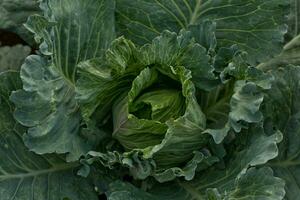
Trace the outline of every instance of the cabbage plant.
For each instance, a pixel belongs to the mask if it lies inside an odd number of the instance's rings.
[[[46,199],[95,200],[99,199],[120,200],[167,200],[214,199],[219,200],[246,199],[295,200],[300,194],[298,177],[299,151],[299,127],[298,100],[300,71],[297,58],[299,36],[290,41],[293,33],[297,32],[297,9],[287,0],[171,0],[47,0],[23,2],[8,0],[0,5],[0,10],[12,29],[24,38],[35,38],[30,47],[39,45],[38,50],[28,56],[29,50],[23,53],[8,47],[0,48],[0,200]],[[29,17],[24,25],[27,31],[19,27],[20,19],[13,18],[16,6],[25,11],[29,4],[33,9],[32,13],[23,12],[18,14]],[[20,54],[14,65],[6,65],[14,60],[11,53]],[[7,55],[7,59],[1,59],[2,51]]]

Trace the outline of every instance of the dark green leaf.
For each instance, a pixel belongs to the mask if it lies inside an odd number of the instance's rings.
[[[124,34],[135,42],[142,44],[149,42],[164,30],[168,30],[177,32],[181,29],[187,29],[190,25],[200,24],[208,19],[216,22],[216,36],[219,47],[228,46],[235,44],[240,48],[249,52],[249,62],[254,63],[264,61],[269,57],[280,52],[283,41],[283,37],[287,30],[284,24],[284,18],[288,11],[289,0],[220,0],[216,1],[210,0],[175,0],[171,1],[167,0],[119,0],[117,3],[117,16],[118,30],[119,34]]]
[[[267,101],[265,107],[266,129],[279,129],[283,135],[283,140],[279,146],[279,157],[270,162],[270,166],[274,169],[276,177],[278,176],[286,181],[286,199],[291,200],[299,198],[300,192],[300,181],[299,177],[300,169],[300,118],[300,105],[298,100],[300,96],[300,68],[293,66],[287,66],[284,68],[276,68],[272,70],[276,80],[272,88],[269,92]]]
[[[26,27],[31,31],[36,34],[35,38],[42,38],[44,41],[41,46],[42,53],[52,53],[52,58],[54,65],[61,74],[69,81],[73,83],[76,81],[76,67],[79,62],[97,57],[102,56],[104,52],[109,46],[111,42],[115,37],[114,30],[114,10],[115,4],[113,0],[101,0],[97,1],[91,0],[66,0],[62,1],[58,0],[44,0],[41,4],[45,17],[38,16],[36,15],[30,18],[26,24]]]
[[[123,38],[117,38],[112,44],[110,49],[107,53],[107,63],[102,59],[95,59],[83,62],[79,64],[79,79],[76,84],[76,97],[81,105],[82,113],[85,120],[88,121],[92,114],[96,111],[101,124],[103,119],[111,108],[114,100],[130,88],[130,83],[139,72],[138,67],[134,63],[137,59],[136,47],[129,41]]]
[[[224,170],[219,170],[214,168],[204,173],[197,176],[191,181],[177,181],[170,183],[162,184],[158,185],[146,192],[127,183],[115,182],[111,184],[107,193],[108,198],[112,200],[118,200],[125,196],[128,199],[158,199],[176,199],[185,200],[195,199],[200,200],[208,199],[227,200],[236,199],[240,200],[244,199],[249,200],[253,199],[270,200],[279,200],[283,199],[285,193],[284,188],[284,181],[273,176],[273,171],[269,167],[255,168],[255,166],[264,164],[269,160],[277,156],[278,152],[277,145],[281,138],[280,134],[275,134],[271,136],[264,135],[261,128],[251,130],[252,137],[243,151],[237,153],[236,158],[230,161]]]
[[[260,110],[260,106],[264,98],[263,91],[271,88],[271,84],[273,79],[272,75],[256,68],[248,66],[243,57],[243,52],[236,52],[233,56],[231,61],[228,65],[221,73],[221,78],[224,84],[213,90],[204,96],[204,102],[202,99],[201,103],[208,120],[208,128],[205,132],[210,133],[217,144],[221,143],[228,133],[231,128],[236,132],[240,132],[242,128],[247,128],[249,123],[258,123],[264,118]],[[220,59],[218,62],[222,63],[227,61]],[[223,49],[227,51],[235,49]],[[231,55],[233,51],[229,51]],[[228,57],[227,53],[224,57]],[[220,58],[220,54],[216,57]],[[235,80],[234,84],[231,82]]]
[[[67,163],[59,156],[49,154],[41,156],[35,154],[29,151],[23,144],[22,135],[25,130],[26,129],[14,121],[13,114],[14,107],[9,101],[10,92],[21,88],[21,81],[17,72],[5,72],[0,74],[0,159],[0,196],[1,200],[42,200],[46,199],[57,200],[63,200],[67,199],[78,200],[97,200],[98,198],[91,183],[88,182],[88,179],[84,179],[76,176],[76,167],[78,167],[78,163]]]
[[[28,57],[21,69],[21,78],[23,82],[23,90],[18,90],[12,93],[11,100],[16,104],[16,110],[14,115],[18,122],[29,128],[27,132],[24,136],[24,140],[27,147],[32,151],[39,154],[54,153],[69,153],[69,160],[73,160],[77,159],[83,154],[87,152],[91,147],[85,139],[80,134],[80,122],[81,118],[79,108],[74,97],[74,88],[66,84],[62,77],[57,72],[55,67],[47,65],[47,61],[39,56],[34,55]]]

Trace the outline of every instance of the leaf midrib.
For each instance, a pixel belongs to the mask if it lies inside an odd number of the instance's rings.
[[[64,171],[78,167],[81,164],[77,163],[67,163],[65,164],[61,164],[48,169],[42,169],[34,171],[28,172],[28,173],[10,174],[4,174],[0,175],[0,181],[6,180],[9,179],[14,179],[23,178],[34,177],[46,174],[53,173],[57,172]]]

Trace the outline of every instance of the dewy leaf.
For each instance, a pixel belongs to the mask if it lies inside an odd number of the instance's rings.
[[[61,76],[57,72],[56,68],[48,65],[46,60],[39,56],[34,55],[28,57],[22,67],[20,75],[23,82],[23,90],[18,90],[12,93],[11,100],[16,104],[16,110],[14,115],[18,122],[29,128],[27,132],[24,136],[24,141],[27,147],[32,151],[39,154],[54,153],[69,153],[68,160],[75,160],[88,151],[91,147],[80,134],[80,124],[81,118],[79,108],[74,97],[74,88],[66,84]]]
[[[216,36],[220,47],[236,44],[242,49],[249,52],[249,62],[254,63],[264,61],[270,56],[280,52],[283,41],[283,37],[287,30],[284,24],[284,18],[288,11],[289,0],[221,0],[217,1],[207,0],[174,0],[170,1],[166,0],[161,1],[155,0],[119,0],[117,3],[117,21],[119,34],[126,36],[139,44],[143,44],[150,41],[164,30],[168,30],[177,32],[181,29],[187,29],[190,25],[200,24],[208,19],[216,22]]]
[[[74,175],[79,163],[65,163],[61,157],[49,154],[41,156],[35,154],[29,151],[24,145],[22,139],[22,135],[25,129],[14,120],[13,115],[14,106],[9,101],[9,96],[12,90],[20,89],[22,84],[18,72],[4,72],[0,74],[0,160],[0,194],[1,200],[32,200],[36,199],[63,200],[67,199],[78,200],[97,200],[98,198],[91,183],[86,179]]]
[[[268,93],[265,112],[264,112],[266,120],[266,130],[279,129],[283,135],[283,140],[279,145],[279,157],[273,160],[268,164],[275,170],[275,175],[280,177],[286,181],[286,199],[291,200],[299,198],[300,192],[300,176],[299,178],[300,170],[300,111],[300,106],[299,102],[300,92],[300,67],[296,66],[285,66],[285,68],[276,68],[272,70],[276,80],[272,88]]]
[[[114,28],[114,10],[115,4],[113,0],[66,0],[62,1],[58,0],[45,0],[41,3],[41,7],[45,15],[43,21],[41,16],[34,16],[30,18],[26,25],[28,29],[44,40],[41,47],[46,53],[52,53],[52,58],[54,65],[61,74],[68,80],[73,83],[75,83],[76,77],[76,67],[79,62],[97,57],[101,57],[112,41],[115,37]]]
[[[6,46],[0,47],[0,73],[4,71],[11,70],[19,71],[20,68],[22,64],[25,59],[29,54],[31,50],[28,46],[17,45],[12,47]]]
[[[16,33],[23,38],[26,42],[33,43],[33,38],[32,36],[26,29],[23,25],[26,21],[27,17],[33,14],[39,13],[40,11],[38,4],[38,0],[25,0],[27,1],[19,0],[1,0],[0,3],[0,29],[4,29],[15,32]]]
[[[283,199],[285,193],[284,188],[284,181],[273,176],[273,171],[268,167],[256,168],[255,166],[264,164],[269,160],[277,156],[278,152],[277,145],[281,138],[280,134],[276,134],[269,136],[264,135],[261,128],[254,128],[249,132],[249,136],[252,137],[242,151],[236,153],[235,158],[232,158],[224,170],[214,168],[204,173],[197,176],[191,181],[185,181],[179,180],[165,184],[160,184],[149,190],[147,192],[139,189],[127,183],[121,183],[117,181],[111,184],[107,193],[108,199],[114,200],[118,200],[125,196],[129,199],[176,199],[180,200],[201,199],[217,199],[221,200],[240,199],[254,199],[279,200]]]

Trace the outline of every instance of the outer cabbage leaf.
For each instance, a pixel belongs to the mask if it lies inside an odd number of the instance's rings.
[[[15,113],[16,119],[23,125],[30,128],[24,137],[26,145],[33,151],[39,154],[52,153],[68,153],[68,160],[73,160],[77,159],[91,149],[91,143],[95,143],[98,141],[87,141],[88,138],[82,138],[81,116],[78,104],[75,99],[75,91],[74,84],[77,64],[81,61],[94,57],[101,56],[114,37],[114,1],[103,0],[97,1],[85,1],[81,0],[71,1],[46,0],[41,2],[41,6],[44,16],[34,15],[29,18],[26,27],[35,34],[35,38],[37,42],[41,42],[40,51],[47,55],[51,55],[50,63],[46,62],[47,58],[38,57],[38,56],[29,57],[23,67],[21,73],[24,88],[14,93],[11,98],[16,105],[17,109]]]
[[[202,152],[194,152],[193,158],[184,165],[179,167],[172,167],[165,170],[156,170],[156,165],[153,159],[143,159],[139,151],[133,151],[124,153],[120,153],[116,151],[103,153],[100,152],[90,151],[87,156],[82,162],[85,166],[78,172],[83,176],[87,176],[90,172],[90,165],[95,164],[99,164],[108,168],[111,170],[114,169],[118,169],[115,167],[120,165],[129,169],[130,175],[137,179],[143,180],[150,176],[154,176],[157,181],[161,183],[173,180],[177,177],[182,177],[186,180],[191,180],[195,177],[196,170],[202,170],[207,168],[217,162],[219,159],[204,151]]]
[[[27,58],[21,69],[20,75],[23,83],[23,90],[19,90],[12,93],[11,100],[16,104],[16,110],[14,114],[17,121],[23,125],[30,128],[24,136],[24,141],[27,147],[32,151],[39,154],[54,153],[69,153],[69,158],[67,159],[73,160],[77,159],[88,151],[91,147],[82,135],[80,135],[80,122],[81,118],[78,105],[75,100],[74,95],[74,88],[66,84],[61,76],[57,72],[53,66],[49,66],[46,60],[39,56],[33,55]]]
[[[300,20],[300,4],[298,0],[291,0],[290,12],[288,16],[288,31],[286,35],[285,36],[286,43],[280,54],[278,55],[274,58],[268,60],[264,63],[260,64],[259,67],[267,70],[272,68],[275,66],[284,66],[289,64],[298,65],[300,64],[300,59],[299,55],[300,51]]]
[[[215,64],[225,65],[227,57],[232,57],[227,67],[222,70],[220,76],[223,83],[209,93],[201,94],[200,103],[208,120],[206,132],[212,135],[217,144],[221,143],[231,129],[236,132],[240,132],[242,128],[247,128],[249,123],[258,123],[264,118],[260,110],[260,106],[264,98],[263,91],[270,89],[273,78],[270,73],[264,73],[263,71],[250,66],[245,61],[245,56],[244,52],[237,51],[234,46],[233,48],[220,50],[218,56],[217,54]],[[221,53],[224,53],[223,59]]]
[[[285,68],[275,68],[271,70],[274,75],[276,80],[272,88],[268,93],[268,97],[265,106],[265,113],[264,111],[265,118],[266,130],[279,129],[283,135],[283,140],[279,146],[279,157],[273,160],[269,164],[274,170],[275,174],[286,181],[286,199],[292,200],[293,199],[298,199],[300,194],[300,186],[299,188],[300,181],[299,177],[300,169],[300,142],[299,138],[300,122],[300,114],[299,116],[300,107],[298,99],[300,95],[300,67],[296,66],[285,66]]]
[[[285,66],[289,64],[295,65],[299,65],[300,63],[300,35],[297,35],[289,42],[285,45],[281,53],[277,56],[272,59],[268,60],[268,61],[259,65],[259,68],[266,70],[274,68],[275,66],[280,67]]]
[[[281,134],[274,134],[270,136],[266,136],[262,131],[262,128],[251,129],[248,136],[252,137],[243,150],[232,155],[234,158],[229,161],[225,169],[221,170],[213,167],[208,171],[195,177],[192,181],[183,181],[179,180],[166,184],[161,184],[150,189],[147,192],[137,188],[127,183],[122,183],[118,181],[111,183],[107,193],[108,199],[115,200],[122,199],[124,196],[129,199],[176,199],[180,200],[199,199],[262,199],[274,200],[275,199],[282,200],[285,194],[284,187],[284,181],[273,176],[273,171],[268,167],[256,168],[255,166],[264,164],[269,160],[277,156],[278,153],[277,144],[281,139]]]
[[[109,200],[123,200],[124,198],[128,199],[137,200],[141,199],[148,200],[159,200],[163,199],[168,200],[204,200],[208,200],[212,199],[217,200],[229,200],[233,199],[240,200],[250,200],[254,199],[267,200],[279,200],[283,199],[284,193],[284,182],[278,178],[275,178],[271,169],[267,168],[256,169],[252,168],[246,174],[242,176],[233,183],[234,180],[231,180],[230,188],[224,188],[224,193],[220,193],[214,189],[208,190],[207,194],[197,191],[198,186],[189,185],[189,183],[170,183],[158,186],[152,190],[148,192],[135,187],[129,183],[117,181],[111,184],[110,185],[110,189],[107,194]]]
[[[22,64],[25,59],[29,54],[31,50],[28,46],[17,45],[12,47],[6,46],[0,47],[0,72],[6,71],[9,70],[19,70]]]
[[[164,29],[177,32],[181,29],[186,29],[191,25],[199,24],[208,19],[216,22],[216,36],[220,47],[236,44],[242,49],[249,52],[249,62],[254,63],[264,61],[270,56],[274,55],[280,52],[283,41],[283,37],[287,30],[284,24],[285,15],[287,15],[289,0],[246,0],[221,0],[217,1],[205,0],[204,1],[198,0],[175,0],[171,1],[165,0],[135,0],[121,0],[117,2],[117,16],[118,30],[119,34],[124,34],[130,39],[140,44],[146,43],[161,33]]]
[[[209,128],[204,132],[211,134],[217,144],[221,143],[227,135],[231,128],[236,132],[240,132],[242,128],[247,128],[249,123],[258,123],[263,119],[263,115],[260,111],[260,106],[263,101],[263,95],[260,89],[256,84],[252,83],[247,83],[244,81],[238,81],[235,85],[233,93],[230,100],[230,105],[227,101],[227,95],[218,102],[222,105],[218,105],[219,107],[215,108],[213,106],[207,110],[209,119],[214,121],[210,124],[213,128]],[[219,113],[223,111],[228,112],[228,116],[226,113]]]
[[[23,143],[22,138],[22,134],[26,129],[16,122],[13,117],[14,105],[8,101],[11,91],[21,88],[22,83],[17,72],[4,72],[0,74],[0,161],[0,195],[2,200],[29,200],[38,199],[65,200],[66,198],[74,200],[97,200],[98,198],[91,183],[89,183],[89,179],[84,179],[73,174],[79,165],[78,163],[65,163],[60,156],[52,155],[49,154],[41,156],[35,154],[27,149]]]
[[[43,0],[41,6],[44,16],[44,17],[37,15],[31,16],[26,24],[26,26],[29,30],[36,34],[36,38],[44,41],[41,45],[41,51],[46,54],[52,54],[52,58],[54,65],[61,74],[68,80],[73,83],[75,82],[76,70],[77,64],[81,61],[101,56],[115,37],[114,30],[114,1],[108,0],[102,0],[98,1],[90,0],[68,0],[64,1],[56,0]]]

